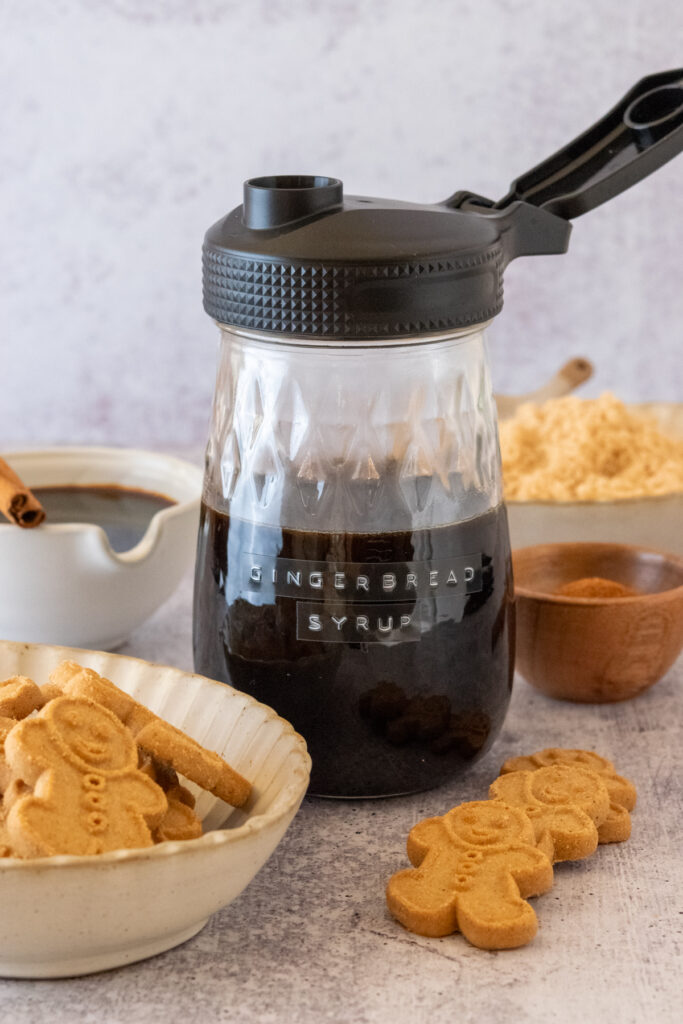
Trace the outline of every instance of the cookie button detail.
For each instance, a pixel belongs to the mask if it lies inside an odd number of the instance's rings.
[[[87,815],[87,831],[94,835],[99,834],[105,831],[108,825],[108,820],[106,815],[100,811],[94,811]]]
[[[82,784],[84,789],[89,790],[96,790],[100,791],[104,790],[106,783],[105,777],[94,773],[88,773],[83,776]]]
[[[93,810],[100,810],[104,808],[105,802],[104,798],[100,792],[86,791],[81,802],[84,806]]]

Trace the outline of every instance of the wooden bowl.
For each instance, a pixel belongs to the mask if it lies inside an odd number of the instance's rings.
[[[675,661],[683,645],[683,558],[646,548],[610,543],[554,543],[522,548],[513,552],[517,624],[517,670],[533,686],[551,697],[589,703],[614,702],[634,697],[658,681]],[[561,596],[554,592],[569,582],[595,576],[621,583],[638,591],[638,596],[615,598]]]

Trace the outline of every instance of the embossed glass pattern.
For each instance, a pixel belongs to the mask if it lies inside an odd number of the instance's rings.
[[[501,483],[495,412],[482,329],[391,344],[271,340],[222,328],[222,341],[207,458],[205,501],[216,509],[265,525],[336,532],[419,529],[470,519],[501,503]]]
[[[485,752],[500,728],[509,699],[514,659],[514,630],[509,542],[501,483],[495,412],[481,328],[404,339],[328,340],[265,335],[224,328],[200,522],[194,606],[195,667],[199,673],[222,679],[277,710],[305,737],[312,758],[311,793],[330,796],[366,797],[411,792],[443,783]]]

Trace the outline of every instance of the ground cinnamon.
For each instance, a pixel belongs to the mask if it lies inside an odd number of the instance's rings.
[[[6,462],[0,458],[0,510],[10,522],[24,528],[31,528],[40,524],[45,518],[45,512],[41,504]]]
[[[553,592],[559,596],[583,598],[621,598],[638,596],[639,592],[633,588],[618,582],[600,577],[587,577],[570,581],[558,588]]]

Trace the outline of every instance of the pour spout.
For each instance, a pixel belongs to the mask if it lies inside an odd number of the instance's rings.
[[[339,179],[312,175],[276,175],[249,179],[244,185],[243,221],[247,228],[259,230],[271,230],[318,215],[340,209],[343,202],[343,185]]]

